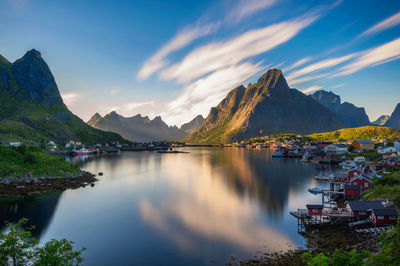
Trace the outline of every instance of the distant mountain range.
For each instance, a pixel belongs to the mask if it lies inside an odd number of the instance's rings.
[[[217,107],[213,107],[205,121],[202,125],[185,139],[186,142],[231,142],[259,136],[277,133],[297,133],[306,134],[318,132],[331,131],[344,127],[344,125],[332,111],[317,101],[312,97],[307,96],[295,89],[290,89],[281,71],[276,69],[270,69],[258,81],[256,84],[249,84],[246,88],[242,85],[230,91]]]
[[[346,128],[366,126],[370,124],[369,119],[363,107],[357,107],[353,104],[347,102],[341,103],[341,99],[339,95],[334,94],[333,92],[329,92],[321,90],[309,95],[314,99],[328,108],[337,115],[337,116]]]
[[[52,140],[60,142],[66,142],[70,140],[80,141],[87,144],[93,144],[97,142],[110,142],[114,141],[123,142],[127,141],[117,134],[103,131],[90,127],[79,118],[70,112],[64,104],[54,78],[48,66],[39,52],[33,49],[29,51],[21,58],[12,63],[0,55],[0,140],[7,141],[15,141],[28,140],[38,142],[42,142]]]
[[[123,117],[114,111],[102,117],[97,113],[92,116],[87,123],[93,127],[106,131],[110,131],[118,133],[125,138],[132,141],[145,142],[165,140],[169,140],[174,141],[181,140],[196,129],[204,122],[204,118],[200,115],[196,117],[191,121],[183,125],[179,128],[175,126],[169,126],[158,116],[151,120],[147,116],[143,117],[140,114],[132,117]]]
[[[388,115],[383,115],[381,116],[376,120],[372,122],[371,123],[371,124],[379,126],[381,126],[385,125],[388,120],[389,120],[390,116]]]

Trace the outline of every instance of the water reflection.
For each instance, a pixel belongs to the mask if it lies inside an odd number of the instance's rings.
[[[188,148],[189,154],[160,154],[153,152],[126,152],[119,154],[67,158],[72,162],[93,173],[103,172],[95,186],[65,191],[61,197],[49,195],[34,200],[24,199],[19,202],[8,202],[0,203],[1,219],[17,221],[19,217],[29,217],[39,230],[37,234],[43,242],[53,238],[67,238],[88,249],[84,253],[86,265],[186,265],[223,264],[229,261],[230,255],[235,255],[240,259],[252,257],[256,252],[281,251],[304,245],[304,240],[297,232],[296,220],[288,215],[289,210],[304,206],[308,202],[320,202],[319,198],[306,192],[308,187],[315,186],[313,176],[324,170],[315,169],[311,164],[301,163],[292,159],[273,159],[268,151],[264,150],[205,148]]]
[[[32,230],[32,234],[35,238],[39,238],[45,232],[47,227],[51,221],[54,214],[57,208],[61,193],[57,192],[43,195],[33,196],[22,198],[0,198],[0,221],[6,222],[16,223],[22,218],[28,218],[27,226],[34,225],[35,229]],[[3,231],[5,228],[5,223],[0,224],[0,231]]]

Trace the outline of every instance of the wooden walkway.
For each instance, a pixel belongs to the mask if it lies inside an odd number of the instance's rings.
[[[363,224],[371,222],[371,221],[370,219],[367,219],[363,220],[357,221],[350,223],[349,224],[350,227]]]
[[[379,233],[384,232],[388,230],[393,228],[393,226],[386,226],[384,227],[379,227],[363,229],[356,229],[356,232],[361,233]]]

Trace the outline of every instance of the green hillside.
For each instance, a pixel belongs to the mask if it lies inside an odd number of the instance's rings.
[[[331,132],[313,134],[306,136],[317,141],[331,141],[341,140],[364,139],[385,139],[389,140],[400,139],[400,130],[394,129],[389,127],[369,126],[363,126],[365,127],[351,128],[346,128]]]

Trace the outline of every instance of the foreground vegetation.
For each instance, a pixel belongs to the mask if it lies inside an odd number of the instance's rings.
[[[400,138],[400,130],[394,129],[389,127],[369,126],[363,126],[365,127],[351,128],[346,128],[331,132],[313,134],[311,135],[307,135],[306,137],[315,141],[340,141],[358,139],[381,139],[394,140]]]
[[[400,222],[394,228],[382,234],[380,237],[381,248],[379,252],[375,254],[368,251],[364,251],[358,252],[354,250],[348,252],[338,249],[332,253],[318,253],[316,254],[311,251],[306,252],[302,256],[303,262],[308,265],[400,265]],[[393,202],[398,206],[400,206],[400,167],[395,168],[391,168],[392,173],[380,178],[375,178],[373,187],[363,195],[363,200],[374,200],[386,198]]]
[[[39,246],[39,241],[32,237],[30,230],[33,229],[32,227],[23,229],[23,225],[27,222],[27,219],[21,219],[18,224],[14,225],[12,224],[8,224],[8,229],[6,233],[0,233],[0,265],[11,265],[15,266],[20,265],[41,265],[46,266],[71,265],[79,265],[84,261],[80,254],[86,249],[74,250],[73,246],[74,242],[66,240],[67,239],[57,240],[53,239],[41,246]]]
[[[6,147],[0,145],[0,178],[5,177],[14,177],[24,175],[30,172],[34,177],[51,176],[63,177],[72,174],[76,174],[80,172],[80,169],[76,166],[69,164],[61,157],[49,154],[39,147],[30,146],[30,147],[25,146],[15,147]]]

